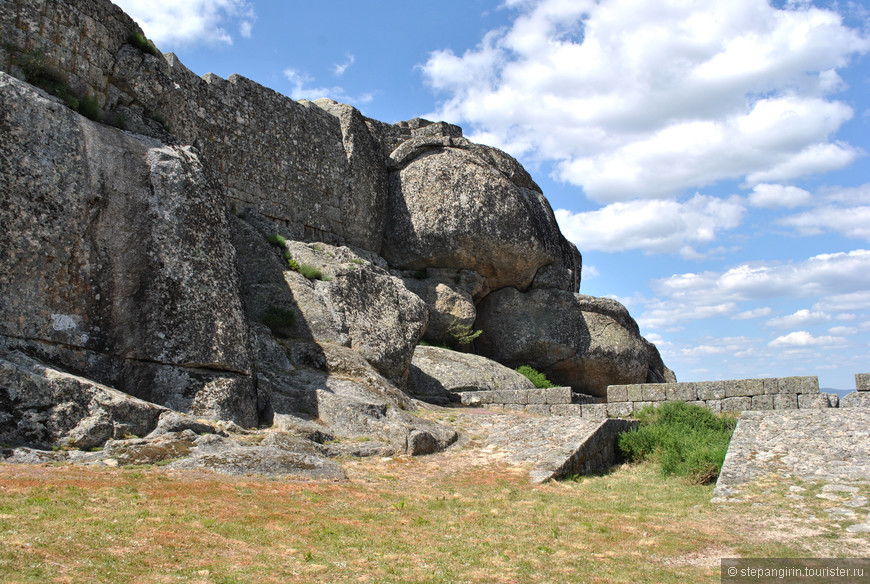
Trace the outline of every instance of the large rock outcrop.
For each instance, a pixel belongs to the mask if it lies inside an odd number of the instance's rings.
[[[419,378],[407,387],[415,347],[421,338],[450,344],[455,330],[484,333],[466,348],[512,367],[528,363],[581,392],[601,394],[606,385],[661,380],[671,374],[625,310],[607,300],[578,296],[582,256],[562,235],[542,191],[517,161],[499,150],[469,142],[457,126],[417,118],[391,125],[367,118],[352,107],[326,99],[297,102],[242,77],[196,76],[174,56],[133,46],[128,39],[141,29],[109,0],[57,1],[21,0],[0,5],[0,298],[0,349],[124,395],[197,417],[231,421],[239,427],[275,426],[304,440],[375,438],[370,452],[426,453],[446,447],[456,436],[451,430],[413,417],[414,402],[403,391],[423,387]],[[446,390],[464,383],[501,385],[513,383],[483,356],[443,357],[430,376]],[[100,439],[117,436],[126,423],[107,409],[71,408],[76,414],[46,432],[45,441],[68,440],[82,422]],[[29,408],[4,400],[3,421],[27,419]],[[283,457],[283,469],[322,451],[308,446]],[[208,451],[221,441],[186,437],[183,449]],[[259,458],[244,448],[233,453],[239,461]],[[69,105],[111,125],[85,119]],[[19,395],[19,381],[0,389]]]
[[[410,371],[407,390],[409,394],[419,399],[433,403],[443,404],[460,401],[459,393],[468,391],[523,390],[535,389],[535,385],[525,376],[496,362],[478,355],[468,354],[433,346],[418,346],[415,352]]]
[[[0,189],[3,199],[0,209],[0,334],[9,346],[26,349],[136,397],[203,415],[232,419],[245,426],[257,423],[250,380],[247,325],[240,299],[234,249],[230,242],[222,190],[210,177],[193,149],[166,145],[92,122],[31,86],[0,72]]]
[[[385,234],[383,255],[392,266],[409,269],[432,267],[475,270],[485,278],[485,290],[494,290],[507,286],[528,288],[541,268],[555,264],[560,271],[556,283],[568,291],[579,288],[580,256],[575,247],[563,238],[549,205],[538,187],[515,160],[495,149],[471,144],[455,131],[451,135],[435,134],[413,138],[399,146],[390,156],[391,172],[388,211],[391,218]]]
[[[476,326],[485,331],[476,344],[481,353],[512,367],[529,365],[545,373],[552,382],[568,385],[582,393],[604,397],[608,385],[661,382],[671,379],[673,375],[663,364],[656,348],[640,336],[637,325],[623,305],[613,299],[591,297],[553,289],[536,289],[523,293],[513,288],[506,288],[488,295],[478,307],[479,315]]]

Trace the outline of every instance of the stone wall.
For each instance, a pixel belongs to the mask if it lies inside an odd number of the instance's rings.
[[[870,392],[870,373],[856,373],[855,376],[856,387],[856,391],[861,392]]]
[[[47,67],[60,74],[74,94],[94,96],[112,121],[126,129],[170,142],[193,145],[201,151],[213,174],[223,185],[230,209],[251,208],[276,221],[284,235],[290,239],[348,244],[379,253],[383,237],[388,174],[387,159],[391,150],[423,129],[411,124],[385,124],[364,118],[356,109],[329,101],[297,102],[236,74],[225,80],[211,74],[201,78],[183,66],[173,54],[150,56],[127,43],[128,34],[142,30],[120,9],[107,0],[0,0],[0,70],[24,79],[23,63],[39,54]],[[460,129],[450,126],[449,131],[455,134]]]
[[[793,377],[654,384],[626,385],[614,385],[607,387],[607,416],[614,417],[629,416],[647,406],[666,401],[681,401],[706,407],[715,413],[756,410],[813,409],[839,406],[837,396],[819,392],[818,378],[814,376],[802,377]]]

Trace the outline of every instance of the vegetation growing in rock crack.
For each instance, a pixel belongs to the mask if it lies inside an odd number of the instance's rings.
[[[328,281],[332,279],[322,273],[322,270],[314,266],[307,264],[299,264],[297,271],[308,279],[311,280],[317,280]]]
[[[273,245],[283,248],[286,246],[286,238],[285,238],[279,234],[275,233],[268,236],[267,240]]]
[[[621,452],[628,461],[650,460],[659,464],[664,475],[676,475],[686,477],[694,484],[705,484],[715,481],[719,474],[736,424],[736,417],[725,414],[717,416],[704,407],[682,402],[666,402],[655,408],[650,406],[643,408],[636,416],[641,422],[637,429],[621,434],[618,445]]]
[[[65,76],[51,64],[42,49],[24,52],[20,59],[20,65],[24,73],[27,82],[62,100],[67,107],[94,121],[101,122],[104,116],[103,111],[95,97],[91,96],[80,96],[69,87]]]
[[[158,56],[158,52],[153,42],[145,37],[141,32],[133,31],[128,34],[127,40],[129,44],[138,49],[144,53],[153,55],[154,56]]]
[[[173,133],[172,129],[169,123],[167,118],[163,114],[159,112],[146,112],[145,116],[156,122],[163,128],[166,133],[171,134]]]
[[[277,306],[269,306],[263,316],[263,323],[271,330],[274,335],[281,337],[289,336],[289,330],[295,322],[295,314],[293,310]]]
[[[515,370],[529,379],[534,384],[536,388],[547,388],[558,387],[550,381],[546,376],[546,375],[527,365],[522,365]]]
[[[458,346],[465,346],[470,344],[484,332],[481,330],[473,330],[472,325],[459,322],[458,319],[454,319],[447,329],[447,334]]]

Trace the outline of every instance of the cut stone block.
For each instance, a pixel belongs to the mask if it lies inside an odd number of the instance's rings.
[[[726,382],[726,390],[725,392],[726,398],[731,397],[751,397],[757,395],[764,394],[763,381],[758,379],[743,379],[741,380],[735,380],[730,382]]]
[[[751,398],[752,399],[752,403],[751,410],[774,410],[774,395],[755,395]]]
[[[628,401],[628,393],[626,385],[612,385],[607,387],[607,402],[623,402]]]
[[[572,403],[573,395],[572,389],[569,387],[556,387],[554,388],[550,388],[546,390],[546,398],[545,403],[552,404],[568,404]]]
[[[695,401],[699,398],[694,383],[681,382],[674,384],[667,384],[666,399],[669,401],[685,401],[683,402]]]
[[[638,402],[643,401],[643,385],[627,385],[627,401],[634,402]]]
[[[855,373],[856,390],[860,392],[870,392],[870,373]]]
[[[607,418],[607,404],[590,404],[582,406],[582,417],[599,418]]]
[[[694,384],[697,390],[699,400],[723,400],[726,396],[725,388],[722,382],[716,381],[706,381]]]
[[[569,416],[580,416],[582,412],[580,404],[555,404],[550,406],[550,411],[552,415]]]
[[[798,401],[797,394],[780,394],[774,396],[774,409],[778,410],[787,409],[798,409]]]
[[[630,417],[633,413],[634,409],[633,402],[611,402],[607,404],[607,416],[611,418],[617,418]]]
[[[643,401],[664,401],[666,398],[666,392],[667,384],[644,384],[642,387],[642,395]]]
[[[721,407],[723,412],[737,412],[750,410],[752,406],[752,399],[749,397],[733,397],[722,400],[722,405]]]

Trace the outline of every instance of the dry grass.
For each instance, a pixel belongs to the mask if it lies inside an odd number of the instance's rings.
[[[396,582],[447,583],[718,582],[720,557],[769,555],[798,557],[816,551],[820,528],[831,550],[844,541],[848,552],[867,549],[866,534],[851,535],[851,545],[837,522],[810,519],[813,509],[795,509],[780,481],[761,486],[742,503],[711,505],[712,486],[689,485],[684,479],[662,477],[656,468],[647,464],[618,467],[612,474],[541,486],[529,486],[526,470],[502,464],[472,442],[463,448],[427,457],[344,461],[350,481],[309,483],[251,477],[237,478],[162,469],[87,468],[64,465],[26,466],[0,465],[0,582],[227,583]],[[825,500],[807,496],[808,503],[831,504]],[[767,524],[759,518],[766,515],[776,521]]]

